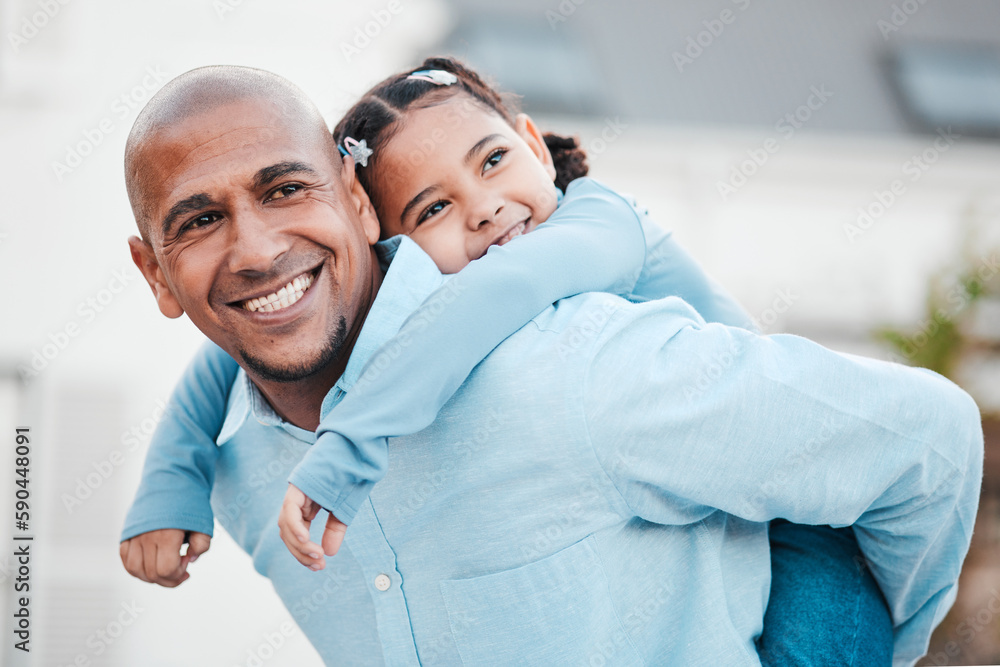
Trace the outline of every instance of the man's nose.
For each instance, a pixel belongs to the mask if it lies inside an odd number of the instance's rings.
[[[289,248],[291,244],[288,236],[267,223],[260,211],[249,207],[233,214],[230,223],[229,270],[233,273],[266,273]]]

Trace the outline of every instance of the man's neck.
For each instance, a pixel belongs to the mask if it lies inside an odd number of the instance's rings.
[[[377,295],[384,276],[373,250],[373,269],[368,293],[361,308],[348,328],[346,337],[332,362],[315,374],[296,382],[279,382],[264,380],[251,371],[247,371],[250,378],[278,415],[283,419],[301,428],[313,431],[319,426],[322,403],[330,390],[344,373],[357,340]]]

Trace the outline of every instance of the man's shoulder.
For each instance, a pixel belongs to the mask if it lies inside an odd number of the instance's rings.
[[[561,299],[552,304],[527,323],[526,327],[532,330],[558,334],[570,329],[578,328],[584,322],[594,323],[598,321],[605,322],[611,314],[618,313],[625,315],[636,304],[614,294],[595,292],[586,292]]]
[[[507,341],[512,345],[518,345],[529,339],[541,338],[541,344],[563,348],[568,345],[578,352],[595,349],[610,337],[631,336],[654,343],[686,326],[704,326],[704,320],[687,302],[678,297],[669,297],[652,301],[636,302],[608,293],[588,292],[561,299],[540,313]]]

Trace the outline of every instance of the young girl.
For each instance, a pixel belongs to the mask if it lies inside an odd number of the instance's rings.
[[[749,317],[732,298],[715,285],[671,238],[629,200],[588,178],[585,156],[573,139],[542,134],[527,115],[513,115],[498,93],[473,72],[451,59],[431,58],[415,70],[393,75],[370,90],[333,130],[341,150],[350,157],[380,219],[383,239],[405,234],[422,247],[444,273],[457,274],[410,316],[394,339],[373,355],[358,381],[320,423],[317,441],[293,472],[280,521],[284,542],[300,562],[317,570],[338,550],[344,531],[388,466],[387,437],[412,434],[426,428],[479,362],[499,343],[556,300],[587,291],[611,291],[637,301],[680,295],[707,320],[752,329]],[[123,539],[171,527],[211,534],[212,516],[208,503],[216,445],[237,365],[216,347],[206,347],[197,365],[211,370],[212,378],[185,376],[151,444],[141,489],[128,517]],[[791,651],[778,640],[794,635],[801,650],[808,650],[807,636],[829,654],[838,643],[837,635],[801,633],[800,620],[779,613],[795,606],[796,576],[807,571],[821,588],[810,601],[820,603],[849,577],[859,593],[849,604],[852,614],[860,610],[866,664],[887,663],[892,640],[887,610],[867,570],[855,566],[858,550],[851,531],[783,524],[774,528],[774,568],[785,580],[776,577],[761,654]],[[331,513],[321,547],[308,541],[308,524],[321,507]],[[811,572],[809,561],[791,566],[804,543],[831,558]],[[190,421],[183,404],[197,401],[210,423]],[[574,271],[551,271],[553,257],[575,258]],[[280,306],[280,300],[250,305],[268,311]],[[820,612],[826,631],[837,628]],[[178,492],[178,477],[191,488]]]

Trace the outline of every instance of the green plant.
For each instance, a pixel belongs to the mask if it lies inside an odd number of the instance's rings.
[[[984,258],[980,263],[974,264],[966,258],[955,275],[940,274],[931,278],[926,299],[925,318],[914,328],[907,330],[884,326],[874,332],[876,339],[886,342],[909,364],[930,369],[952,379],[963,354],[969,349],[970,340],[965,331],[964,325],[974,312],[977,302],[996,291],[996,286],[989,283],[995,277],[996,271],[990,261]]]

